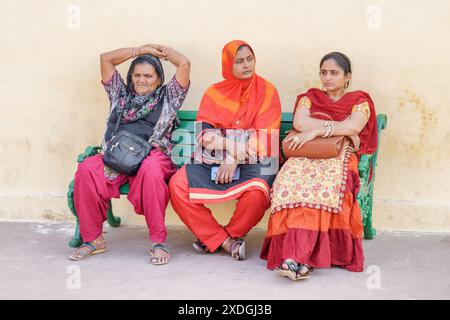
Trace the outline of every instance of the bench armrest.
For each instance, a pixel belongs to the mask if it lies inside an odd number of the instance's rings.
[[[102,149],[101,146],[89,146],[85,149],[84,153],[78,155],[77,160],[78,163],[84,162],[85,158],[98,154],[101,150]]]

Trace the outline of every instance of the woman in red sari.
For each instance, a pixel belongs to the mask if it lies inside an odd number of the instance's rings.
[[[293,280],[306,279],[314,268],[328,268],[332,266],[338,266],[354,272],[361,272],[364,268],[364,258],[362,244],[363,227],[360,208],[356,199],[360,184],[358,172],[358,157],[362,154],[375,152],[377,144],[376,115],[373,102],[368,94],[362,91],[345,92],[351,79],[351,64],[347,56],[338,52],[333,52],[323,57],[320,64],[320,77],[324,90],[311,89],[297,97],[293,119],[293,126],[299,133],[289,139],[291,149],[301,148],[303,144],[317,137],[330,136],[348,136],[342,152],[336,157],[328,159],[312,159],[301,157],[289,158],[278,173],[273,185],[272,193],[271,214],[260,258],[266,259],[268,269],[276,269],[279,274]],[[311,117],[316,112],[327,113],[334,121],[326,121]]]
[[[261,219],[270,205],[270,189],[278,169],[278,161],[270,161],[270,145],[259,138],[274,131],[278,134],[281,117],[281,108],[277,90],[271,83],[255,73],[255,56],[252,48],[244,41],[236,40],[228,43],[222,50],[222,75],[224,80],[209,87],[202,98],[197,116],[198,125],[201,125],[198,146],[202,155],[200,163],[188,164],[182,167],[172,178],[169,185],[172,206],[181,219],[198,239],[193,245],[195,250],[201,253],[212,253],[221,248],[237,260],[245,260],[245,242],[243,238]],[[226,226],[220,225],[205,204],[225,202],[237,198],[236,210]],[[228,155],[222,159],[204,159],[205,150]],[[232,178],[238,169],[241,176]],[[214,179],[214,170],[218,170]]]

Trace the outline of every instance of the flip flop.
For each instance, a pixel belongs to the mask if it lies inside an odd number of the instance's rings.
[[[154,249],[159,249],[164,251],[168,253],[170,253],[168,248],[162,244],[155,244],[149,252],[149,254],[151,257],[151,263],[154,265],[161,265],[166,264],[170,261],[170,257],[165,261],[160,259],[163,257],[156,256],[154,251],[156,250]],[[160,260],[159,262],[157,261]]]
[[[77,250],[81,248],[86,247],[91,248],[89,249],[93,250],[87,253],[81,253],[79,252],[78,254],[74,253],[68,257],[69,259],[75,261],[79,261],[87,259],[90,256],[106,252],[106,248],[97,249],[97,247],[93,244],[96,243],[104,243],[105,241],[106,240],[101,241],[95,240],[96,241],[88,242],[84,242]]]
[[[199,253],[202,254],[209,254],[211,253],[208,249],[205,244],[203,244],[200,240],[196,240],[196,241],[192,243],[193,248]]]
[[[276,268],[277,272],[280,276],[291,278],[290,279],[295,281],[309,278],[309,273],[305,274],[306,275],[301,276],[298,274],[299,268],[300,266],[294,260],[290,259],[287,259],[282,263],[287,265],[288,266],[288,270],[283,269],[281,265],[277,270]]]
[[[246,257],[246,243],[245,243],[244,239],[240,238],[241,239],[233,240],[233,241],[230,248],[232,257],[236,259],[237,260],[244,260]],[[235,247],[240,246],[237,248]]]

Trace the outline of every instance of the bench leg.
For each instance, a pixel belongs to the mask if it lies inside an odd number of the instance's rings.
[[[368,202],[369,204],[367,208],[367,213],[363,222],[364,228],[364,238],[367,239],[374,239],[376,232],[375,228],[373,228],[372,223],[372,197],[369,197]]]
[[[80,234],[79,227],[79,223],[77,218],[76,225],[75,234],[73,238],[69,241],[69,246],[75,248],[80,247],[83,242],[83,241]]]
[[[79,247],[83,242],[83,241],[80,234],[79,227],[79,223],[77,215],[75,209],[73,197],[74,181],[73,179],[69,184],[67,196],[68,206],[72,214],[75,216],[76,220],[76,225],[74,237],[69,241],[69,246],[75,248]]]
[[[109,207],[107,211],[107,218],[108,224],[112,227],[119,227],[121,223],[121,218],[119,217],[115,217],[112,210],[112,204],[110,200],[109,205]]]
[[[367,239],[374,239],[376,232],[375,228],[373,228],[372,221],[373,194],[373,184],[371,184],[369,188],[369,192],[368,193],[357,198],[361,209],[363,223],[364,229],[364,238]]]

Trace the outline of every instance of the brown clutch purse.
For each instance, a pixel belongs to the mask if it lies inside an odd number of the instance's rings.
[[[303,157],[319,159],[332,158],[338,156],[342,149],[346,136],[336,136],[324,138],[318,137],[306,143],[300,148],[293,150],[288,148],[291,142],[286,142],[286,140],[294,135],[300,132],[293,130],[284,138],[282,143],[282,147],[285,158],[296,157]],[[331,117],[325,114],[319,114],[327,117],[331,119]]]
[[[283,141],[282,144],[283,151],[285,158],[296,157],[303,157],[320,159],[331,158],[338,156],[343,147],[345,136],[340,136],[324,138],[319,137],[304,144],[301,148],[293,150],[288,148],[291,142],[285,142],[288,138],[300,132],[293,129],[286,137]]]

